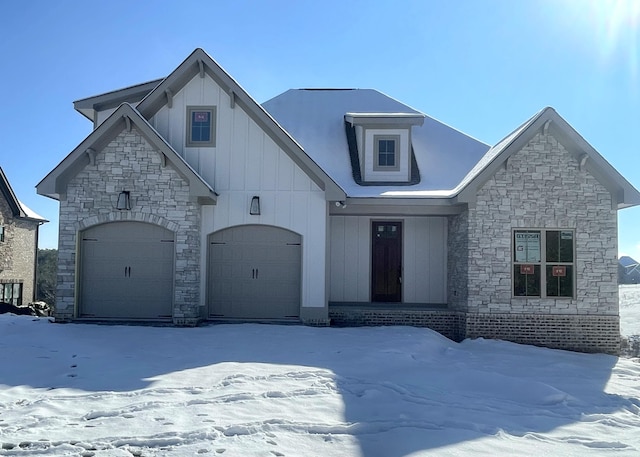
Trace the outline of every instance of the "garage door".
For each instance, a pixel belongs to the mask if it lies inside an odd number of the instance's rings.
[[[287,230],[275,227],[254,225],[247,225],[226,229],[209,236],[208,269],[208,297],[210,318],[274,319],[299,317],[301,282],[301,236]]]
[[[127,221],[99,225],[82,232],[81,237],[80,290],[79,317],[130,319],[169,319],[172,315],[174,248],[174,233],[162,227],[144,223]]]

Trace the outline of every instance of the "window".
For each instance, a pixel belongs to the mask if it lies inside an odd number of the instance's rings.
[[[574,264],[575,238],[573,230],[515,230],[513,241],[513,296],[554,297],[574,297]]]
[[[374,163],[374,171],[399,170],[399,135],[374,135],[375,156]]]
[[[5,283],[0,285],[0,302],[8,303],[17,306],[22,305],[22,283]]]
[[[4,226],[0,226],[0,242],[4,242],[5,238]]]
[[[215,147],[216,117],[216,106],[210,106],[208,107],[187,107],[187,124],[186,146],[191,147]]]

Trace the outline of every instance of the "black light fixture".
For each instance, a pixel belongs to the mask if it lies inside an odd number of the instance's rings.
[[[128,191],[123,191],[119,194],[116,207],[117,210],[129,210],[131,209],[130,198],[130,192]]]
[[[260,205],[260,201],[259,196],[253,196],[251,200],[249,214],[252,215],[259,215],[261,214]]]

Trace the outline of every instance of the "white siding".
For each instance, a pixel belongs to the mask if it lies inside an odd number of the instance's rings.
[[[403,303],[446,303],[447,218],[442,217],[391,218],[403,222]],[[351,216],[330,216],[330,284],[329,301],[346,302],[366,302],[370,300],[371,220],[382,220],[378,218]]]
[[[285,228],[302,235],[302,307],[322,307],[326,305],[325,280],[327,204],[324,198],[324,193],[254,121],[238,104],[231,108],[229,97],[208,75],[203,78],[196,76],[179,92],[173,96],[173,107],[161,109],[152,120],[152,124],[204,179],[211,184],[219,195],[216,206],[203,206],[201,239],[202,251],[202,272],[207,270],[207,236],[211,233],[232,226],[247,224],[264,224]],[[207,148],[186,148],[185,143],[187,106],[217,106],[216,133],[216,146]],[[252,196],[260,196],[261,215],[253,216],[248,213]],[[201,305],[206,303],[206,275],[202,274]]]

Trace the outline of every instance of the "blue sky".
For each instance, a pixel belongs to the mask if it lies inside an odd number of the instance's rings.
[[[572,126],[636,187],[640,187],[639,145],[640,117],[640,0],[585,0],[335,1],[169,1],[141,2],[114,0],[99,2],[59,0],[4,3],[0,20],[0,78],[4,102],[0,110],[0,163],[21,201],[52,222],[42,226],[40,247],[56,247],[58,202],[36,195],[34,186],[91,132],[92,124],[73,109],[72,101],[168,75],[195,47],[203,47],[260,103],[294,87],[344,87],[375,88],[491,145],[545,106],[553,106]],[[640,207],[619,212],[620,252],[640,259]]]

